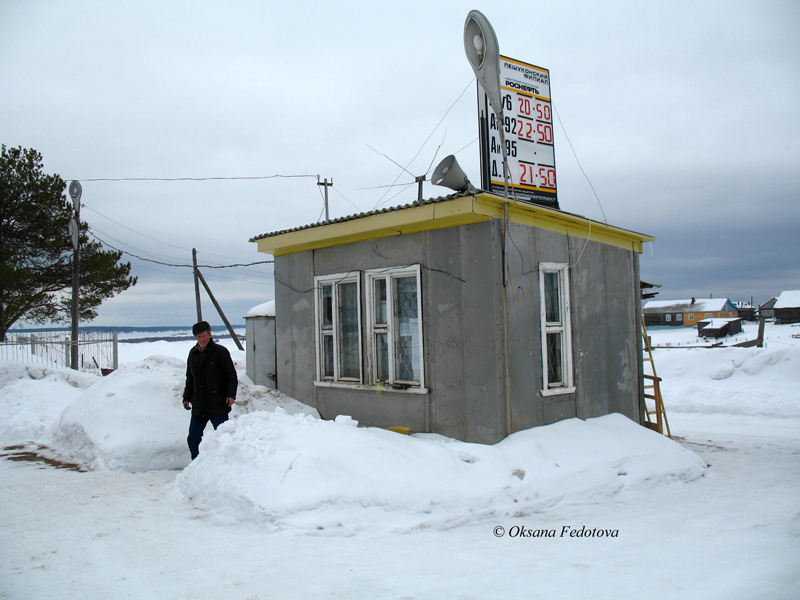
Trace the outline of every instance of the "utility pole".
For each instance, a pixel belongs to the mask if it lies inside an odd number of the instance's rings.
[[[74,212],[74,216],[69,223],[69,230],[74,251],[73,264],[72,293],[72,315],[71,338],[71,368],[75,370],[79,370],[79,354],[78,349],[79,321],[79,265],[80,219],[80,201],[82,193],[82,189],[81,184],[77,181],[71,181],[69,188],[69,193],[73,202]]]
[[[329,216],[328,187],[333,185],[333,178],[329,184],[327,178],[325,178],[323,183],[318,181],[318,186],[324,186],[325,191],[324,192],[324,199],[325,221],[330,221]]]
[[[212,302],[226,326],[239,351],[244,349],[233,328],[223,311],[202,274],[199,270],[195,270],[196,274],[209,296]]]
[[[199,273],[197,265],[197,252],[194,247],[192,251],[193,259],[193,267],[194,281],[196,298],[197,324],[203,320],[202,315],[198,273]]]

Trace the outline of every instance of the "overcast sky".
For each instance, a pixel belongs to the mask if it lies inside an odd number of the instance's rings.
[[[454,0],[415,2],[71,2],[2,0],[0,10],[0,143],[41,151],[46,172],[83,182],[82,216],[101,240],[127,252],[139,284],[102,306],[96,325],[184,325],[196,320],[192,271],[157,263],[190,264],[193,247],[202,266],[268,261],[248,240],[260,234],[317,222],[323,207],[317,176],[335,181],[330,193],[332,218],[415,201],[416,187],[379,187],[412,181],[393,161],[419,176],[453,152],[472,181],[480,185],[476,88],[461,42],[464,22],[470,9],[482,10],[494,27],[502,54],[549,69],[553,104],[562,122],[554,124],[560,208],[658,238],[641,255],[641,278],[662,284],[659,299],[718,296],[762,302],[786,289],[800,289],[800,4],[794,0],[746,2],[465,2]],[[249,308],[274,298],[271,264],[232,269],[201,269],[230,320],[240,326]],[[268,179],[200,181],[92,181],[88,179],[276,177]],[[204,318],[221,324],[209,300],[203,297]],[[450,192],[425,183],[425,198]]]

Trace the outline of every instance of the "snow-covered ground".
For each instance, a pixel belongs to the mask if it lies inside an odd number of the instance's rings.
[[[768,325],[764,348],[697,348],[696,332],[690,328],[651,330],[654,352],[674,442],[616,415],[584,421],[572,420],[518,433],[493,446],[467,444],[431,435],[410,436],[359,426],[347,416],[325,422],[308,406],[249,382],[242,370],[234,418],[215,432],[208,428],[197,460],[190,464],[185,438],[189,420],[179,401],[189,342],[121,343],[120,369],[106,378],[0,362],[0,477],[0,598],[147,598],[240,599],[293,598],[799,598],[800,592],[800,350],[799,327]],[[246,356],[225,341],[241,370]],[[745,334],[755,338],[755,325],[748,324]]]

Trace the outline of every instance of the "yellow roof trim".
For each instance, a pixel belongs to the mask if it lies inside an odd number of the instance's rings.
[[[583,238],[635,251],[642,253],[642,243],[656,239],[650,236],[603,224],[578,216],[540,206],[510,201],[496,195],[480,192],[472,196],[465,196],[358,217],[347,220],[283,233],[255,240],[259,252],[279,256],[297,252],[417,232],[487,221],[493,218],[504,219],[504,204],[509,204],[509,217],[512,222]]]

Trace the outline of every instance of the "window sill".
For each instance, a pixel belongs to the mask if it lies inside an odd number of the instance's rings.
[[[572,394],[576,392],[576,386],[566,387],[553,388],[545,390],[542,390],[539,392],[541,396],[550,396],[561,395]]]
[[[406,389],[396,389],[389,387],[381,387],[373,385],[368,385],[342,382],[322,381],[314,381],[314,387],[334,388],[372,392],[374,393],[381,392],[403,394],[412,394],[425,395],[429,393],[428,388],[416,387],[410,387]]]

